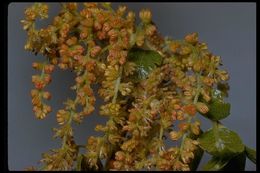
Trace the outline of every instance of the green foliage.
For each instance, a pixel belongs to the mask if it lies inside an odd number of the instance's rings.
[[[246,160],[246,156],[245,152],[242,152],[242,153],[230,159],[226,165],[220,170],[222,171],[244,171],[245,169]]]
[[[228,163],[229,159],[224,159],[219,157],[213,156],[211,160],[205,165],[203,166],[203,170],[206,171],[216,171],[220,170]]]
[[[219,84],[218,89],[220,86],[221,90],[217,89],[214,89],[212,92],[211,96],[212,98],[210,102],[208,103],[206,103],[200,96],[199,100],[203,102],[208,106],[209,110],[210,111],[205,114],[201,114],[204,116],[209,119],[214,121],[218,121],[223,119],[230,115],[230,111],[231,107],[230,103],[228,103],[224,101],[224,97],[227,96],[227,90],[228,89],[224,88],[228,86],[224,84]]]
[[[256,151],[246,146],[245,147],[245,151],[246,155],[252,162],[256,164]]]
[[[218,83],[217,88],[217,89],[221,91],[221,95],[224,97],[228,97],[228,91],[230,88],[228,83]]]
[[[54,129],[55,137],[61,138],[62,144],[60,149],[51,150],[51,154],[45,152],[41,161],[44,165],[40,170],[53,171],[51,170],[103,171],[138,170],[142,169],[151,170],[155,169],[165,171],[192,171],[196,171],[205,151],[212,155],[212,159],[204,166],[204,170],[244,170],[246,157],[256,164],[256,152],[252,149],[244,146],[239,136],[234,132],[219,124],[219,120],[226,118],[230,113],[231,105],[223,99],[228,96],[229,87],[227,81],[229,77],[228,72],[219,68],[221,61],[220,57],[212,54],[205,43],[199,41],[197,33],[192,33],[185,36],[184,40],[175,40],[162,36],[153,22],[150,9],[144,9],[139,12],[140,23],[136,24],[136,15],[125,6],[119,6],[117,10],[113,10],[110,3],[83,3],[84,7],[79,9],[77,3],[62,3],[62,8],[59,14],[48,27],[37,29],[35,23],[37,18],[48,18],[48,5],[37,3],[25,10],[25,20],[20,21],[29,36],[24,48],[36,54],[40,53],[47,58],[43,63],[34,62],[32,66],[42,74],[32,75],[32,82],[35,88],[31,91],[33,110],[37,119],[44,119],[52,110],[50,106],[45,104],[42,100],[50,100],[51,94],[44,89],[51,81],[51,74],[56,66],[63,70],[70,70],[75,73],[75,84],[71,88],[76,92],[76,97],[65,102],[65,108],[59,110],[56,114],[56,120],[60,127]],[[73,123],[80,124],[86,116],[91,114],[95,110],[96,94],[93,88],[94,83],[99,85],[98,94],[106,103],[99,108],[99,115],[108,115],[109,119],[105,125],[97,124],[95,130],[103,133],[101,137],[89,136],[85,145],[79,145],[75,143]],[[197,119],[196,112],[199,112],[213,122],[213,128],[204,133],[200,128],[202,124]],[[180,146],[168,147],[164,144],[168,134],[173,142],[181,142]],[[80,146],[85,149],[84,155],[79,152]]]
[[[226,118],[230,113],[230,109],[231,105],[228,103],[226,103],[220,100],[221,99],[214,99],[216,98],[212,99],[212,101],[209,105],[209,111],[206,115],[206,117],[212,120],[216,121]]]
[[[137,65],[137,75],[138,79],[146,79],[150,72],[158,66],[156,65],[161,65],[162,61],[162,56],[158,53],[154,51],[150,50],[145,50],[137,48],[134,48],[130,50],[128,54],[129,60],[133,62]]]
[[[211,129],[210,129],[200,136],[199,140],[199,144],[201,148],[202,148],[210,154],[214,156],[223,157],[229,157],[233,155],[238,154],[244,151],[244,146],[239,136],[234,132],[230,130],[223,126],[220,127]]]
[[[189,164],[190,169],[191,171],[196,170],[197,170],[198,167],[203,156],[204,152],[204,150],[202,148],[198,147],[194,152],[194,158],[196,158],[192,160]]]
[[[203,170],[206,171],[241,171],[245,169],[245,165],[246,161],[245,152],[243,152],[233,157],[228,157],[226,158],[213,156],[211,160],[205,165],[203,166]]]

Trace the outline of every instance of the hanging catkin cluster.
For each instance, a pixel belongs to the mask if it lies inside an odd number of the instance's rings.
[[[202,115],[208,117],[213,116],[219,105],[230,108],[229,104],[225,103],[223,99],[227,94],[228,86],[226,82],[229,78],[228,73],[224,70],[220,69],[221,63],[220,57],[212,54],[205,43],[199,41],[197,33],[187,34],[183,40],[174,40],[162,37],[159,33],[156,26],[152,21],[152,12],[145,8],[139,12],[139,16],[135,16],[135,12],[127,11],[126,6],[120,6],[115,10],[111,8],[110,3],[63,3],[60,12],[46,28],[36,29],[35,23],[38,18],[43,19],[48,17],[48,6],[41,3],[36,3],[25,10],[25,18],[22,22],[24,30],[28,32],[28,39],[25,45],[25,49],[36,54],[40,53],[46,57],[45,62],[35,62],[32,67],[40,72],[32,77],[32,81],[35,87],[31,92],[33,108],[36,118],[43,119],[52,111],[55,111],[58,128],[54,128],[55,137],[63,140],[60,148],[54,149],[42,155],[42,161],[43,167],[39,170],[142,170],[195,170],[194,163],[200,153],[207,149],[200,145],[198,138],[202,132],[198,116]],[[51,93],[44,88],[51,82],[51,74],[57,68],[64,70],[72,70],[75,74],[75,84],[70,88],[76,92],[76,97],[66,100],[63,108],[59,110],[52,110],[47,101],[51,98]],[[87,120],[86,116],[105,116],[109,118],[106,124],[97,124],[95,130],[103,133],[103,135],[87,137],[86,146],[77,145],[73,138],[74,133],[72,123],[80,123]],[[92,89],[94,84],[99,84],[98,95],[106,102],[99,107],[95,106],[96,99]],[[169,137],[172,141],[172,146],[166,146],[164,141]],[[80,146],[85,148],[85,154],[78,153]],[[94,109],[98,109],[100,115],[92,115]],[[78,10],[78,5],[84,5],[83,10]],[[140,23],[136,23],[136,17],[140,17]],[[222,118],[228,115],[222,111]]]

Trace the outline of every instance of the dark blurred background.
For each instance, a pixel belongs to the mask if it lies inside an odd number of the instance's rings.
[[[137,12],[143,8],[147,8],[151,9],[153,15],[153,19],[162,35],[171,37],[174,39],[181,39],[187,34],[193,32],[198,32],[200,41],[205,41],[214,55],[221,55],[225,70],[226,68],[230,75],[230,89],[228,101],[231,103],[231,115],[221,122],[226,126],[238,133],[246,145],[256,149],[256,3],[112,3],[114,7],[123,4],[127,5],[129,9]],[[30,91],[33,87],[31,80],[31,76],[38,72],[32,69],[31,65],[33,61],[40,61],[45,59],[41,56],[35,56],[31,53],[24,50],[24,46],[27,36],[20,23],[24,16],[24,10],[32,3],[10,3],[8,10],[8,164],[10,170],[22,170],[26,167],[32,165],[37,166],[42,153],[54,148],[60,147],[60,141],[52,139],[53,133],[51,129],[58,126],[55,119],[55,111],[63,107],[63,102],[66,98],[74,96],[74,93],[69,89],[74,83],[73,79],[74,75],[69,71],[56,70],[53,76],[53,82],[46,88],[52,93],[53,99],[49,102],[54,111],[45,120],[39,121],[33,115],[31,102]],[[88,135],[99,135],[93,129],[97,123],[105,123],[106,119],[98,115],[98,111],[84,119],[82,125],[75,125],[75,138],[77,143],[85,145]],[[50,8],[49,15],[51,19],[40,21],[38,27],[47,26],[53,16],[57,14],[60,7],[59,3],[48,3]],[[203,131],[207,129],[212,125],[206,119],[201,118]],[[256,170],[256,166],[247,160],[246,166],[246,170]],[[205,153],[199,168],[208,161],[210,156]],[[97,100],[97,106],[101,104],[102,100]]]

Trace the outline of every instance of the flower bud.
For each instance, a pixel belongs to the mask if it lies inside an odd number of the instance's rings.
[[[224,70],[220,70],[216,72],[221,80],[224,81],[225,81],[229,79],[229,75],[228,75],[227,71]]]
[[[94,29],[97,31],[102,29],[102,26],[100,22],[96,21],[94,23]]]
[[[74,121],[79,124],[82,122],[83,117],[79,114],[77,113],[78,114],[75,113],[72,118],[73,118]]]
[[[44,70],[44,72],[48,73],[52,73],[54,70],[54,65],[50,64],[49,65],[45,65]]]
[[[80,15],[86,18],[90,18],[92,16],[92,12],[91,11],[87,9],[83,9],[80,13]]]
[[[108,32],[111,28],[110,24],[107,22],[106,21],[103,25],[102,29],[104,32]]]
[[[208,106],[204,103],[200,102],[197,102],[196,107],[199,112],[203,114],[206,114],[209,110]]]
[[[170,135],[171,140],[175,141],[179,139],[182,135],[182,133],[180,132],[175,131],[171,131],[169,135]]]
[[[122,66],[126,61],[126,57],[120,57],[119,62]]]
[[[95,145],[97,142],[97,138],[93,137],[95,136],[90,136],[87,140],[87,144],[90,145]]]
[[[119,113],[120,105],[118,104],[114,104],[112,103],[108,105],[108,109],[109,109],[111,115],[118,115]]]
[[[51,96],[50,92],[46,91],[42,93],[44,94],[42,95],[44,99],[45,99],[49,100],[51,97]]]
[[[180,55],[186,55],[190,54],[192,50],[191,49],[191,48],[187,46],[183,46],[182,48],[181,46]],[[183,60],[185,60],[184,58]]]
[[[192,96],[192,92],[190,91],[184,91],[184,96]]]
[[[188,105],[185,105],[183,108],[184,112],[190,115],[194,116],[196,113],[196,107],[192,104]]]
[[[198,61],[194,63],[193,68],[195,72],[200,72],[202,68],[202,65],[200,61]]]
[[[39,79],[39,76],[37,75],[33,75],[32,78],[32,83],[36,83]]]
[[[41,111],[37,112],[35,112],[35,114],[36,118],[40,119],[40,120],[45,118],[46,116],[46,114]]]
[[[177,110],[181,108],[182,107],[178,104],[174,104],[173,107],[176,111]]]
[[[56,119],[59,125],[63,125],[68,119],[69,117],[68,112],[67,112],[64,110],[59,110],[56,115]]]
[[[137,118],[135,114],[131,113],[131,115],[130,113],[128,119],[130,122],[134,122]]]
[[[212,55],[211,58],[211,60],[215,62],[215,64],[219,65],[221,61],[221,60],[220,56],[216,56]]]
[[[77,8],[77,3],[67,3],[66,6],[68,9],[72,11],[72,10],[76,10]]]
[[[156,31],[156,27],[153,25],[149,25],[148,27],[147,25],[145,32],[148,36],[152,36],[155,32]]]
[[[200,143],[196,140],[192,140],[192,144],[194,145],[198,145]]]
[[[51,107],[49,105],[45,105],[45,103],[42,108],[42,112],[45,114],[47,114],[51,111]]]
[[[37,15],[35,11],[31,9],[26,9],[25,12],[25,16],[27,20],[35,20]]]
[[[185,36],[185,41],[189,42],[187,43],[196,44],[198,41],[198,33],[190,33],[192,34],[187,34],[189,35]]]
[[[127,7],[125,6],[119,6],[117,10],[117,12],[119,15],[123,15],[126,11]]]
[[[39,95],[39,91],[36,89],[32,89],[31,92],[31,97],[34,97]]]
[[[131,21],[133,21],[135,18],[135,13],[133,11],[129,11],[127,15],[127,19]]]
[[[95,2],[89,2],[87,3],[83,3],[83,5],[87,8],[96,8],[98,4]]]
[[[195,122],[196,123],[191,124],[191,128],[190,126],[191,130],[191,132],[196,135],[199,135],[200,133],[200,124],[199,124]]]
[[[49,113],[52,111],[52,110],[50,106],[49,105],[45,105],[44,108],[48,114]]]
[[[170,50],[174,53],[177,53],[180,48],[180,44],[175,42],[171,42],[173,43],[170,43],[169,48],[170,46]]]
[[[51,82],[51,76],[49,74],[45,74],[44,79],[44,83],[45,81],[47,85],[48,84]]]
[[[77,82],[75,83],[82,84],[84,81],[83,77],[79,76],[77,76],[75,80]]]
[[[145,40],[144,33],[138,33],[136,37],[136,42],[137,46],[141,47],[144,43],[144,38]]]
[[[45,85],[43,81],[39,81],[35,82],[35,88],[41,90],[39,89],[43,89]]]
[[[185,131],[188,130],[188,129],[190,125],[189,123],[180,123],[178,126],[181,131]]]
[[[123,161],[125,158],[125,153],[121,151],[117,151],[115,154],[115,159],[119,161]]]
[[[36,62],[35,61],[32,65],[33,68],[39,70],[40,70],[41,64],[40,64]]]
[[[106,129],[107,131],[107,128],[99,124],[97,124],[95,128],[95,131],[103,131],[103,133]]]
[[[211,96],[210,98],[208,91],[207,93],[203,88],[201,92],[203,99],[207,102],[209,102],[211,100]]]
[[[177,113],[178,112],[174,111],[172,113],[172,119],[173,121],[177,120]]]
[[[114,161],[113,163],[113,167],[118,170],[120,170],[120,169],[123,165],[123,163],[118,161]]]
[[[77,38],[74,36],[72,37],[66,41],[66,44],[70,46],[75,45],[77,42]]]
[[[105,39],[106,37],[106,32],[102,31],[98,31],[97,34],[98,39],[101,40]]]
[[[178,111],[177,113],[177,120],[181,121],[185,119],[184,115],[182,114],[178,114]]]
[[[203,79],[203,83],[209,86],[212,86],[214,82],[214,79],[209,77],[204,77]]]
[[[113,29],[112,29],[108,32],[108,36],[111,38],[109,39],[116,40],[116,38],[117,38],[119,33],[118,32],[117,30]]]
[[[146,23],[150,23],[151,22],[152,14],[150,10],[148,9],[142,9],[139,14],[140,20],[141,18],[142,22]]]
[[[92,27],[94,24],[94,19],[92,18],[87,18],[81,21],[81,25],[83,25],[85,27]]]
[[[181,160],[182,158],[183,163],[189,163],[194,157],[194,156],[193,152],[187,151],[183,151],[181,155]]]
[[[90,52],[91,57],[96,57],[101,51],[101,47],[100,46],[96,46],[92,48]]]
[[[80,34],[80,39],[84,39],[88,37],[88,32],[86,31],[82,31]]]
[[[177,113],[177,118],[179,116],[183,116],[184,114],[185,113],[181,110],[178,110]]]
[[[41,101],[39,96],[36,96],[32,98],[32,104],[35,106],[40,106],[41,105]]]

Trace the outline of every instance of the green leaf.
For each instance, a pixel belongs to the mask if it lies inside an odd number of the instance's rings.
[[[204,153],[204,150],[202,149],[198,146],[199,147],[195,150],[194,154],[194,158],[189,164],[190,170],[193,171],[197,170],[197,169],[199,165],[201,160]]]
[[[216,121],[226,118],[230,113],[231,104],[230,106],[230,104],[220,100],[221,99],[216,99],[214,97],[208,106],[209,107],[209,111],[208,113],[203,116],[205,116],[210,119]]]
[[[252,162],[256,164],[256,151],[246,146],[245,145],[245,149],[246,155]]]
[[[218,83],[217,85],[217,89],[221,91],[222,93],[220,94],[224,97],[228,97],[228,91],[230,88],[229,84],[226,82],[224,83]]]
[[[214,156],[213,156],[211,160],[205,165],[203,166],[202,170],[205,171],[216,171],[221,170],[226,164],[227,166],[227,164],[230,159],[221,158]]]
[[[205,150],[210,154],[214,156],[225,157],[234,156],[232,155],[238,154],[244,151],[244,146],[239,136],[234,132],[230,130],[223,126],[218,126],[218,127],[211,129],[210,129],[201,135],[198,140],[199,142],[200,147]]]
[[[222,88],[224,87],[228,87],[224,85],[226,84],[219,84],[218,88],[219,87],[223,87],[220,89],[216,89],[212,90],[211,95],[212,98],[210,102],[208,103],[201,97],[199,97],[199,101],[203,102],[208,106],[209,110],[210,111],[205,114],[200,113],[202,115],[209,119],[214,121],[218,121],[223,119],[230,115],[230,111],[231,107],[230,103],[225,102],[223,98],[227,96],[227,94],[223,91],[228,92]]]
[[[229,157],[219,157],[213,156],[211,160],[205,165],[203,166],[203,170],[206,171],[242,171],[245,169],[245,165],[246,161],[245,152],[243,152],[235,156]]]
[[[145,79],[153,69],[157,67],[157,65],[161,65],[162,61],[162,56],[158,53],[156,51],[139,49],[140,48],[134,48],[129,51],[128,56],[129,60],[133,62],[137,65],[137,73],[138,79]]]
[[[232,158],[228,162],[221,170],[222,171],[244,171],[245,169],[246,160],[246,156],[245,152],[242,153]]]

